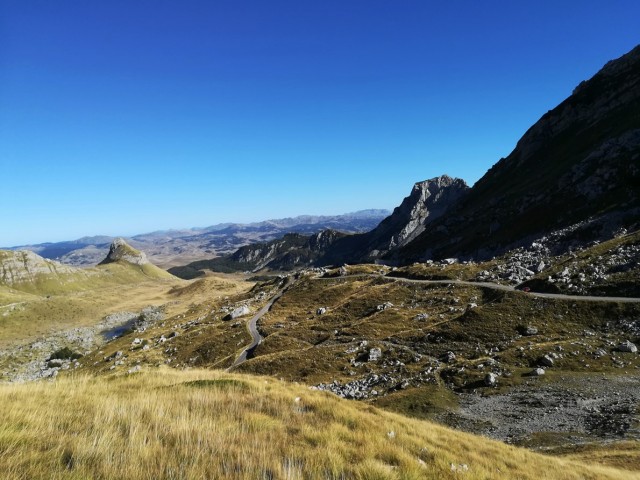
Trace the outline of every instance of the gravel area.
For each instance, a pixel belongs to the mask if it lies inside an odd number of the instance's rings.
[[[513,389],[509,393],[484,396],[465,394],[459,396],[460,406],[459,411],[442,419],[447,423],[454,423],[460,428],[511,443],[525,443],[533,433],[559,433],[569,437],[575,442],[630,439],[640,439],[639,411],[640,399],[640,376],[617,376],[585,375],[576,377],[562,378],[552,383],[537,384],[535,380]]]

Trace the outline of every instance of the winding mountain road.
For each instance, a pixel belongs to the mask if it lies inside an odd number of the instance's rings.
[[[272,298],[252,317],[248,321],[246,325],[248,331],[252,338],[252,342],[247,346],[243,350],[238,356],[233,363],[226,371],[231,371],[246,361],[248,354],[262,342],[263,338],[257,330],[257,321],[269,311],[273,305],[293,283],[290,277],[287,277],[284,284]]]
[[[406,277],[369,274],[359,274],[339,277],[319,277],[312,280],[330,280],[352,278],[380,278],[411,283],[428,284],[451,284],[485,288],[510,292],[517,291],[514,287],[490,282],[477,282],[451,279],[441,280],[416,279]],[[263,339],[257,329],[257,321],[269,311],[273,305],[294,282],[289,276],[283,285],[278,291],[245,325],[252,338],[252,342],[244,348],[227,371],[231,371],[246,361],[249,353],[259,345]],[[611,297],[589,296],[570,295],[534,292],[521,292],[533,297],[577,301],[602,302],[640,303],[640,298],[630,297]]]
[[[482,282],[458,280],[453,279],[437,280],[417,279],[399,276],[380,275],[370,274],[361,274],[357,275],[350,275],[339,277],[325,277],[327,279],[350,278],[354,278],[358,277],[365,278],[382,278],[412,283],[429,284],[452,284],[468,286],[481,287],[503,291],[520,291],[511,286],[498,284],[490,282]],[[640,303],[640,298],[632,297],[587,296],[545,293],[529,291],[521,293],[534,297],[578,301],[603,302]],[[326,279],[325,278],[321,277],[315,280]]]

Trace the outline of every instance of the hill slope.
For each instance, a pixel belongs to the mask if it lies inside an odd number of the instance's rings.
[[[441,258],[453,256],[487,258],[524,243],[533,236],[581,222],[589,223],[581,232],[585,240],[611,237],[612,230],[637,223],[640,210],[640,45],[622,57],[610,62],[591,79],[580,84],[569,98],[547,113],[525,133],[512,153],[492,167],[454,207],[446,216],[435,221],[433,227],[412,242],[395,257],[404,263],[427,258]]]
[[[214,371],[156,371],[112,378],[107,383],[101,378],[79,378],[0,387],[0,399],[5,413],[0,420],[4,478],[219,478],[242,479],[257,478],[432,479],[463,478],[578,479],[610,479],[635,478],[631,472],[548,457],[425,422],[411,419],[295,385],[285,384],[275,379],[225,374]]]
[[[83,269],[62,264],[56,261],[43,258],[30,251],[22,251],[0,250],[0,288],[14,290],[41,295],[46,295],[85,290],[109,285],[126,284],[157,279],[173,279],[172,275],[148,262],[145,255],[129,246],[121,239],[115,240],[107,257],[98,267]]]

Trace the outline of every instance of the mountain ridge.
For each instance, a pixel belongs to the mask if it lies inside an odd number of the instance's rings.
[[[370,230],[389,214],[389,210],[377,209],[369,209],[338,215],[304,215],[244,224],[240,223],[224,223],[201,228],[166,230],[162,230],[126,237],[131,246],[144,251],[153,263],[163,267],[169,267],[189,262],[232,253],[243,245],[277,239],[288,233],[314,234],[325,229],[330,229],[348,232],[361,232]],[[80,266],[92,266],[102,261],[108,251],[110,243],[118,237],[102,236],[93,236],[70,241],[50,242],[34,245],[10,247],[10,250],[24,249],[33,251],[46,258],[57,259],[65,264]]]
[[[592,226],[592,239],[609,236],[611,230],[631,225],[640,208],[640,45],[624,55],[609,62],[590,79],[582,82],[567,99],[545,114],[527,130],[508,157],[500,159],[470,190],[467,196],[454,206],[448,216],[434,221],[434,227],[387,259],[403,263],[454,256],[479,259],[489,258],[524,243],[533,236],[593,218],[600,218]]]

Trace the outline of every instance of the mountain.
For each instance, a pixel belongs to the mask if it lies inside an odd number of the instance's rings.
[[[563,242],[557,242],[555,256],[575,246],[610,239],[621,229],[638,230],[640,214],[640,45],[624,56],[608,63],[592,78],[581,83],[565,101],[544,115],[525,133],[509,156],[499,160],[470,190],[464,181],[444,175],[416,184],[408,197],[374,229],[368,232],[334,239],[322,252],[301,254],[300,245],[296,246],[300,265],[326,265],[378,261],[400,264],[451,257],[483,260],[529,244],[535,239],[567,229]],[[281,266],[270,258],[275,245],[252,248],[252,268]]]
[[[0,250],[0,289],[43,295],[56,294],[70,291],[91,289],[97,287],[109,285],[134,283],[151,279],[172,279],[172,275],[150,263],[146,258],[145,254],[134,249],[121,239],[117,239],[112,244],[108,256],[98,266],[91,268],[80,268],[62,264],[56,261],[44,258],[31,251],[23,250]]]
[[[345,263],[370,262],[382,257],[406,245],[426,230],[434,221],[447,213],[450,207],[466,195],[469,189],[464,180],[443,175],[431,179],[416,183],[409,196],[405,197],[400,205],[374,229],[366,233],[350,236],[340,240],[330,247],[322,259],[325,263]]]
[[[280,239],[243,246],[231,255],[212,259],[193,262],[185,266],[170,268],[169,272],[181,278],[190,279],[205,275],[205,269],[221,272],[250,271],[256,271],[266,268],[272,270],[291,270],[295,268],[312,265],[318,262],[338,240],[348,237],[344,233],[333,230],[324,230],[311,236],[307,236],[296,233],[287,233]]]
[[[118,238],[112,242],[107,257],[98,265],[104,265],[117,262],[127,262],[136,265],[145,265],[149,263],[146,254],[128,245],[124,239]]]
[[[416,183],[411,192],[395,210],[370,232],[349,235],[330,229],[308,236],[297,233],[289,233],[278,239],[267,242],[261,242],[243,246],[231,255],[203,261],[194,262],[182,267],[174,267],[168,271],[182,278],[193,278],[204,275],[205,269],[224,272],[239,271],[256,271],[265,268],[272,270],[290,270],[297,267],[332,264],[350,262],[372,261],[406,244],[425,230],[432,221],[444,215],[450,205],[466,194],[468,187],[464,181],[445,175]]]
[[[611,238],[613,232],[623,227],[636,230],[640,211],[640,45],[624,56],[608,63],[589,80],[582,82],[566,100],[543,116],[522,137],[511,154],[497,163],[443,216],[433,222],[431,227],[405,246],[386,257],[403,263],[433,258],[456,257],[482,259],[491,257],[526,243],[536,236],[581,223],[576,232],[582,242]]]
[[[329,216],[317,216],[305,215],[296,217],[270,220],[248,224],[223,223],[204,228],[158,231],[134,236],[128,239],[130,245],[145,252],[153,263],[166,268],[190,262],[233,253],[241,246],[257,242],[268,242],[291,232],[310,235],[326,229],[338,230],[344,232],[355,233],[368,231],[377,226],[379,222],[390,213],[386,210],[369,209],[341,215]],[[86,237],[71,241],[14,247],[10,249],[30,250],[46,258],[58,260],[62,263],[77,266],[93,266],[104,258],[114,237],[98,236]]]

